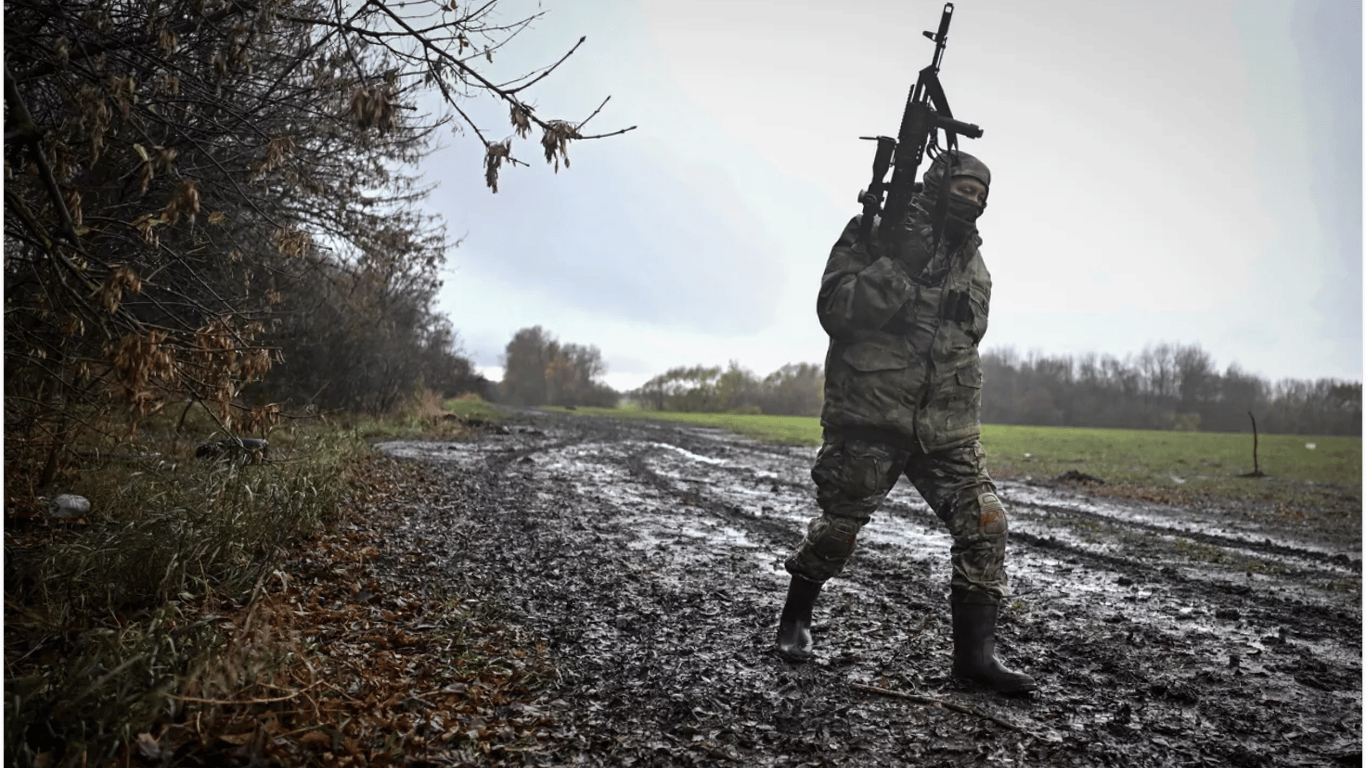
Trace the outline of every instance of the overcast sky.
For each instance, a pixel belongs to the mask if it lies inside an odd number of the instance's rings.
[[[1126,356],[1157,342],[1201,345],[1221,371],[1232,363],[1266,378],[1362,378],[1362,9],[1354,0],[1144,0],[960,0],[940,73],[954,116],[984,127],[984,138],[962,142],[994,171],[990,205],[980,224],[994,289],[987,349]],[[937,27],[943,2],[720,0],[499,0],[503,20],[545,13],[493,60],[492,74],[507,78],[554,61],[586,34],[584,46],[531,93],[541,116],[582,121],[608,94],[613,98],[587,129],[639,128],[622,136],[570,145],[571,167],[555,173],[541,162],[538,143],[514,142],[514,153],[533,165],[504,170],[496,196],[483,186],[482,149],[474,139],[451,135],[423,169],[440,186],[429,201],[463,243],[449,254],[450,273],[439,302],[475,363],[497,381],[503,349],[517,329],[538,324],[562,341],[599,347],[613,387],[626,390],[673,366],[738,362],[762,377],[785,363],[823,362],[827,342],[813,309],[826,256],[869,180],[873,146],[859,135],[895,134],[908,90],[934,50],[920,32]],[[511,134],[506,107],[469,105],[482,130],[499,140]]]

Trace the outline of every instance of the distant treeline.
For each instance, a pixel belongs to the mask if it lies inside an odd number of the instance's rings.
[[[1236,363],[1219,372],[1211,356],[1197,345],[1159,343],[1122,358],[1107,354],[1047,355],[1035,351],[1022,356],[1012,348],[986,349],[982,354],[984,381],[982,422],[1000,424],[1234,432],[1250,430],[1249,412],[1255,416],[1259,432],[1289,434],[1360,435],[1362,426],[1362,384],[1358,381],[1285,379],[1274,383],[1242,370]],[[639,388],[622,394],[598,380],[606,372],[598,347],[562,343],[538,326],[519,330],[506,348],[504,379],[496,394],[501,401],[516,405],[616,406],[625,399],[646,410],[819,416],[823,400],[823,367],[813,363],[787,364],[762,378],[733,360],[726,366],[676,367],[652,378]]]
[[[761,413],[779,415],[818,415],[822,404],[824,379],[821,365],[806,363],[788,364],[762,378],[743,368],[735,361],[731,361],[728,368],[698,366],[673,368],[651,379],[627,395],[642,407],[651,410],[693,412]]]
[[[1216,431],[1248,431],[1251,411],[1261,432],[1291,434],[1361,435],[1362,425],[1362,384],[1358,381],[1285,379],[1274,383],[1244,371],[1232,363],[1220,374],[1210,355],[1198,346],[1160,343],[1123,358],[1094,354],[1050,356],[1032,352],[1023,357],[1011,348],[986,350],[983,354],[984,385],[982,419],[983,423]]]
[[[505,348],[503,357],[504,377],[496,392],[496,400],[507,404],[533,406],[543,405],[617,407],[625,397],[645,409],[693,412],[739,412],[796,415],[818,415],[822,403],[823,379],[821,366],[814,364],[789,364],[761,379],[732,360],[728,369],[701,366],[675,368],[649,380],[643,387],[623,395],[600,380],[606,370],[600,350],[595,346],[562,342],[540,326],[519,329]]]
[[[982,418],[983,423],[1204,431],[1249,431],[1249,411],[1256,417],[1258,429],[1266,433],[1360,435],[1362,426],[1362,383],[1332,379],[1268,381],[1231,364],[1220,373],[1210,355],[1198,346],[1160,343],[1123,358],[1092,353],[1075,356],[1032,353],[1022,356],[1011,347],[983,351],[984,388]],[[738,412],[817,416],[821,409],[824,378],[821,365],[792,363],[761,379],[732,361],[727,369],[701,366],[673,368],[626,395],[644,408],[673,411]]]

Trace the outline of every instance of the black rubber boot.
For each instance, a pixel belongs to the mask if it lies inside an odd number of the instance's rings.
[[[822,585],[793,574],[788,590],[777,633],[777,651],[780,656],[792,662],[803,662],[813,658],[813,642],[810,630],[814,604]]]
[[[998,612],[998,605],[975,603],[951,602],[954,646],[953,677],[994,692],[1004,694],[1018,694],[1035,690],[1038,684],[1030,675],[1007,668],[995,657],[995,630]]]

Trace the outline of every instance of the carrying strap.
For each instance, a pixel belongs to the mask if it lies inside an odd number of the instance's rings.
[[[948,148],[945,169],[939,184],[939,189],[936,195],[934,209],[931,216],[932,222],[932,246],[931,258],[938,254],[948,217],[950,186],[953,168],[958,164],[956,135],[951,132],[946,132]]]
[[[935,161],[940,154],[947,153],[945,171],[941,179],[932,216],[933,238],[932,257],[938,254],[948,216],[948,197],[953,168],[958,165],[958,150],[957,133],[945,127],[946,149],[942,152],[936,152]],[[938,113],[948,118],[952,118],[952,113],[942,86],[937,76],[930,76],[924,80],[930,101]],[[937,149],[937,130],[932,130],[930,137],[931,148]]]

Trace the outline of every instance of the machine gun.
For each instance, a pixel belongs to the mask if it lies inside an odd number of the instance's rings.
[[[904,230],[901,226],[887,226],[880,229],[879,248],[871,242],[873,222],[879,215],[884,222],[899,224],[905,217],[916,189],[915,175],[928,150],[934,156],[938,153],[937,133],[941,129],[945,131],[947,151],[956,151],[958,134],[971,138],[980,138],[984,133],[980,127],[954,119],[938,77],[954,7],[952,3],[945,3],[937,34],[925,30],[924,35],[936,44],[931,64],[922,70],[908,97],[897,138],[883,136],[859,138],[877,141],[872,184],[858,196],[863,208],[859,239],[873,253],[875,248],[883,255],[899,253]],[[949,175],[945,175],[933,215],[934,249],[938,249],[947,212]],[[889,185],[885,180],[889,167],[894,168]]]

